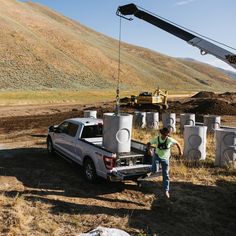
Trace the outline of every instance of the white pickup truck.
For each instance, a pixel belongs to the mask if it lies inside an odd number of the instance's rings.
[[[136,141],[131,140],[131,151],[127,153],[114,153],[106,149],[102,145],[102,134],[103,122],[101,119],[89,118],[75,118],[71,119],[68,119],[64,121],[59,125],[49,127],[47,139],[47,149],[50,154],[56,153],[73,161],[79,164],[83,167],[85,178],[91,182],[95,182],[98,176],[113,181],[120,181],[128,179],[136,180],[140,177],[145,177],[150,172],[151,162],[151,157],[146,156],[146,145]]]

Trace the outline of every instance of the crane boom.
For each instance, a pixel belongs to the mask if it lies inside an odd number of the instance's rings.
[[[132,4],[122,5],[124,6],[119,6],[117,10],[117,15],[120,16],[134,15],[136,17],[148,22],[149,23],[154,25],[159,28],[185,41],[189,44],[195,47],[199,48],[202,55],[210,54],[213,55],[231,66],[235,69],[236,69],[236,55],[214,44],[183,29],[160,18],[148,12],[138,8],[135,4],[131,3]]]

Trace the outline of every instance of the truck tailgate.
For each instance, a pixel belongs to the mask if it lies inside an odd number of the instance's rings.
[[[141,176],[145,176],[146,174],[150,172],[151,166],[151,165],[144,164],[140,164],[140,165],[129,166],[125,166],[117,167],[113,168],[111,172],[110,173],[110,177],[116,177],[117,180],[121,180],[128,179],[137,178]]]

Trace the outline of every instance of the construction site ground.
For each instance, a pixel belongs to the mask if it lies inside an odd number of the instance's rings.
[[[230,169],[216,168],[210,163],[200,167],[190,167],[178,160],[173,160],[173,167],[171,171],[171,200],[167,200],[162,196],[161,178],[145,181],[141,188],[135,183],[130,181],[122,183],[112,183],[102,180],[96,185],[87,183],[84,179],[81,168],[77,165],[68,162],[57,156],[49,156],[46,150],[46,136],[48,126],[59,123],[69,117],[82,117],[84,109],[97,110],[100,118],[104,112],[110,112],[114,110],[115,105],[114,101],[102,103],[78,105],[72,104],[32,105],[0,106],[0,235],[76,235],[94,228],[100,225],[108,227],[115,227],[125,230],[133,235],[151,235],[155,233],[162,235],[233,235],[236,231],[236,172]],[[203,114],[208,114],[222,115],[222,124],[236,127],[236,109],[235,94],[216,96],[209,96],[205,93],[192,98],[186,97],[171,99],[169,111],[179,114],[185,112],[195,112],[200,122]],[[120,111],[132,113],[136,109],[123,104]],[[216,105],[225,103],[222,108]]]

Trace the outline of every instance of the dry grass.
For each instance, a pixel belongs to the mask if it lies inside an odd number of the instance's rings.
[[[235,193],[236,172],[230,169],[214,168],[212,164],[213,148],[208,146],[208,158],[205,164],[197,165],[189,165],[184,161],[174,157],[171,162],[171,201],[167,201],[163,198],[161,177],[143,183],[142,189],[132,182],[121,184],[117,183],[113,184],[102,181],[95,185],[85,183],[79,167],[66,163],[63,159],[49,157],[45,150],[44,138],[32,138],[30,147],[8,150],[0,152],[1,157],[0,182],[0,235],[36,235],[53,235],[58,236],[63,235],[76,235],[99,226],[120,228],[134,235],[151,235],[155,233],[159,235],[234,235],[235,229]],[[133,137],[143,142],[147,142],[155,135],[157,131],[138,130],[134,129]],[[174,137],[182,144],[184,139],[177,133]],[[208,145],[214,143],[213,138],[209,137]],[[16,134],[12,138],[16,140],[20,137]],[[32,133],[38,133],[37,129],[30,132]],[[173,156],[175,156],[177,150],[174,150]],[[30,133],[26,134],[30,138]]]
[[[231,168],[222,168],[214,167],[215,145],[215,139],[213,135],[209,135],[207,138],[207,157],[205,161],[191,163],[179,158],[177,154],[177,149],[173,149],[170,174],[171,180],[171,193],[173,193],[172,203],[170,212],[159,216],[165,216],[171,226],[168,226],[169,228],[164,235],[234,235],[236,228],[235,212],[236,206],[234,202],[230,200],[231,196],[236,197],[236,193],[235,189],[236,185],[236,171]],[[145,130],[133,130],[134,138],[141,140],[145,143],[155,136],[157,132],[148,132]],[[183,145],[183,137],[179,134],[174,134],[173,137],[179,141],[179,143]],[[177,231],[171,230],[172,226],[171,222],[180,226],[175,228]],[[174,223],[175,217],[180,218]],[[225,226],[222,222],[229,222]],[[161,235],[165,231],[159,231]],[[158,181],[159,186],[160,188],[160,182]]]
[[[116,97],[116,93],[115,89],[113,90],[82,90],[76,91],[70,90],[34,91],[16,91],[0,92],[0,105],[18,105],[39,104],[43,104],[70,103],[85,104],[110,101],[114,101]],[[122,91],[120,94],[121,97],[129,96],[135,92],[133,91]]]
[[[186,162],[178,158],[176,149],[173,150],[170,175],[171,179],[171,200],[167,201],[163,196],[161,177],[144,181],[141,189],[136,183],[129,181],[122,183],[109,183],[105,181],[100,181],[96,185],[85,183],[81,168],[75,165],[68,163],[62,158],[49,156],[45,149],[45,129],[47,125],[62,119],[63,115],[68,117],[69,113],[64,113],[53,116],[43,115],[39,117],[32,117],[8,119],[6,126],[10,129],[0,129],[1,144],[11,149],[0,150],[0,235],[6,236],[15,235],[37,236],[52,235],[59,236],[70,235],[74,236],[100,226],[121,228],[133,235],[145,236],[154,234],[163,235],[235,235],[235,214],[236,178],[235,170],[213,167],[214,149],[214,138],[209,136],[207,148],[207,160],[199,164]],[[145,129],[133,129],[133,138],[146,143],[155,135],[157,131],[149,131]],[[173,136],[183,145],[183,140],[182,136],[178,133]]]
[[[0,92],[0,106],[9,105],[20,105],[41,104],[74,103],[80,104],[101,102],[110,101],[114,101],[116,98],[116,89],[102,89],[98,90],[94,89],[89,90],[87,89],[82,90],[51,90],[31,91],[33,90],[25,91],[26,90],[18,91],[4,91]],[[139,89],[135,90],[120,90],[120,98],[126,97],[130,97],[132,95],[137,95],[144,90]],[[189,94],[188,91],[182,91],[177,94],[176,95],[176,91],[171,90],[169,97],[170,99],[178,97],[185,97],[193,95],[193,93]],[[154,89],[150,89],[149,91],[154,91]]]

